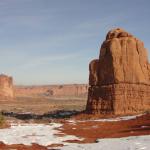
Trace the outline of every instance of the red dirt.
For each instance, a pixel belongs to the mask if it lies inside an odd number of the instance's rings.
[[[146,135],[150,135],[150,114],[146,114],[135,119],[123,121],[104,122],[96,121],[89,121],[89,120],[81,122],[78,120],[74,123],[73,123],[66,121],[62,121],[60,122],[64,125],[59,129],[61,131],[60,136],[62,136],[62,134],[70,135],[74,135],[81,138],[85,138],[84,139],[83,141],[75,140],[69,140],[65,142],[76,143],[90,143],[94,142],[98,139],[103,138],[116,138],[132,136]],[[21,150],[46,150],[51,147],[51,149],[55,149],[54,147],[60,146],[64,146],[60,144],[52,144],[46,147],[38,145],[39,144],[33,144],[32,146],[28,146],[20,144],[6,145],[2,143],[0,143],[0,150],[8,150],[12,149]],[[83,119],[83,116],[80,117]],[[84,117],[87,118],[90,116]],[[77,118],[79,119],[79,115]],[[57,134],[58,136],[60,135],[58,134]]]
[[[8,145],[1,143],[0,144],[0,150],[8,150],[12,149],[21,150],[47,150],[47,148],[46,147],[35,144],[34,144],[31,146],[26,146],[22,144],[18,144]]]
[[[21,144],[17,144],[7,145],[1,142],[0,145],[0,150],[12,150],[10,149],[15,150],[58,150],[53,147],[61,147],[64,145],[62,144],[52,144],[46,147],[45,146],[41,146],[37,144],[33,144],[30,146],[25,145]]]
[[[107,122],[90,121],[82,122],[77,122],[74,124],[68,122],[63,125],[64,126],[59,129],[62,133],[69,135],[74,135],[78,137],[84,138],[84,141],[83,139],[82,143],[86,143],[94,142],[99,138],[117,138],[131,136],[146,135],[150,135],[150,114],[149,114],[138,117],[135,119],[125,121]],[[67,141],[70,142],[81,143],[82,142],[77,141]]]
[[[9,128],[10,126],[11,125],[7,123],[3,123],[5,124],[0,125],[0,129]]]

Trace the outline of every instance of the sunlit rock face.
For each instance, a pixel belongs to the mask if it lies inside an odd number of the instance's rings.
[[[122,29],[118,28],[112,30],[107,33],[106,39],[103,43],[100,49],[99,59],[92,60],[89,66],[90,75],[89,76],[89,85],[90,85],[88,93],[88,100],[86,110],[88,113],[111,114],[132,114],[142,112],[150,109],[150,65],[148,61],[148,56],[147,51],[144,47],[143,42],[139,40],[135,37]]]
[[[0,99],[5,99],[3,100],[8,99],[13,99],[14,97],[13,81],[13,78],[2,74],[0,76]]]

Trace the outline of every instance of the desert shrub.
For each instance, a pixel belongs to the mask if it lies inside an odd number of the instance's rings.
[[[61,85],[60,84],[59,89],[62,89],[63,87],[63,85]]]
[[[0,116],[0,126],[1,126],[5,123],[5,119],[3,115],[1,113]]]
[[[150,114],[150,110],[147,110],[143,113],[147,114]]]

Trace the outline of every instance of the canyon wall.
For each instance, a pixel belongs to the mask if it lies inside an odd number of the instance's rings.
[[[67,85],[51,85],[43,86],[45,85],[41,86],[16,86],[15,90],[16,96],[46,96],[50,97],[57,96],[86,96],[88,91],[88,85],[84,84],[69,84]]]
[[[143,42],[139,40],[135,37],[122,29],[118,28],[112,30],[107,33],[106,39],[101,46],[99,58],[94,60],[90,62],[89,69],[90,73],[89,78],[88,103],[87,101],[86,111],[89,113],[108,114],[130,114],[139,113],[150,109],[150,65],[148,59],[147,51],[144,47]]]

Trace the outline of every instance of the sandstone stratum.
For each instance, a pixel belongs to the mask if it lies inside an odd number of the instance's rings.
[[[13,78],[6,75],[1,74],[0,77],[0,99],[2,100],[9,99],[13,99],[14,97],[13,81]]]
[[[85,97],[87,95],[88,91],[88,85],[86,84],[67,84],[69,85],[65,84],[67,85],[47,85],[43,86],[45,85],[37,86],[16,86],[15,88],[15,92],[16,96],[45,96],[52,97],[59,96],[57,97],[66,96],[72,96],[74,97],[83,96]]]
[[[89,78],[88,103],[87,101],[86,111],[89,113],[98,114],[134,114],[150,110],[150,65],[148,61],[148,56],[147,51],[144,47],[143,42],[124,30],[119,28],[111,30],[107,33],[106,39],[103,43],[100,49],[100,53],[99,58],[94,60],[90,62],[89,69],[90,73]]]

